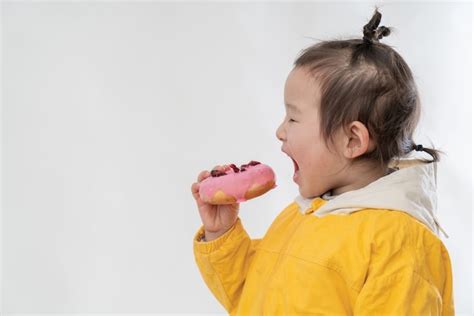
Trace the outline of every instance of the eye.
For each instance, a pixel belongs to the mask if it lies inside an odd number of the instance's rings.
[[[289,119],[289,122],[297,122],[295,120],[291,119]]]

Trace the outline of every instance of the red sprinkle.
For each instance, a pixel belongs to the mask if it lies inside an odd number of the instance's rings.
[[[231,164],[227,166],[231,168],[232,168],[235,173],[237,173],[242,172],[247,170],[249,166],[254,166],[262,163],[252,160],[247,164],[243,164],[240,166],[240,170],[235,164]],[[224,171],[218,170],[212,170],[211,172],[211,176],[213,177],[217,177],[226,175],[228,174]]]
[[[217,177],[226,175],[226,173],[220,170],[212,170],[211,172],[211,176],[213,177]]]
[[[235,164],[230,164],[230,166],[236,174],[237,173],[240,171],[238,167],[237,168]]]

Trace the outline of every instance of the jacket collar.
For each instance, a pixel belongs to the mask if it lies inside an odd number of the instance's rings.
[[[396,210],[405,212],[419,220],[438,236],[440,229],[446,237],[450,238],[441,227],[435,213],[437,209],[437,197],[436,193],[437,181],[437,163],[424,163],[416,157],[419,153],[413,152],[404,158],[392,162],[389,166],[392,172],[360,189],[346,192],[336,196],[332,196],[329,191],[319,197],[305,198],[299,195],[294,199],[303,214],[310,208],[317,209],[312,214],[321,217],[331,214],[348,214],[362,209],[371,208]],[[318,199],[323,199],[325,203],[314,203]]]

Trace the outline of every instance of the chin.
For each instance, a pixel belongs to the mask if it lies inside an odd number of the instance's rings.
[[[306,199],[311,199],[315,197],[316,197],[316,195],[306,192],[299,187],[299,192],[302,197]]]
[[[308,199],[314,199],[314,198],[322,196],[326,191],[322,192],[310,191],[312,192],[306,192],[305,189],[304,191],[300,185],[299,190],[299,192],[302,197]]]

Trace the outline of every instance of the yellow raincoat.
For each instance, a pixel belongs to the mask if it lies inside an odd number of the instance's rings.
[[[438,235],[439,224],[434,214],[436,207],[436,163],[420,164],[414,159],[407,163],[398,163],[393,172],[361,189],[347,192],[338,196],[331,196],[327,193],[320,197],[305,199],[299,196],[279,214],[262,239],[250,239],[239,217],[233,227],[220,237],[210,242],[200,241],[204,233],[202,225],[195,235],[193,242],[195,259],[205,283],[230,315],[454,315],[451,262],[448,252]]]

